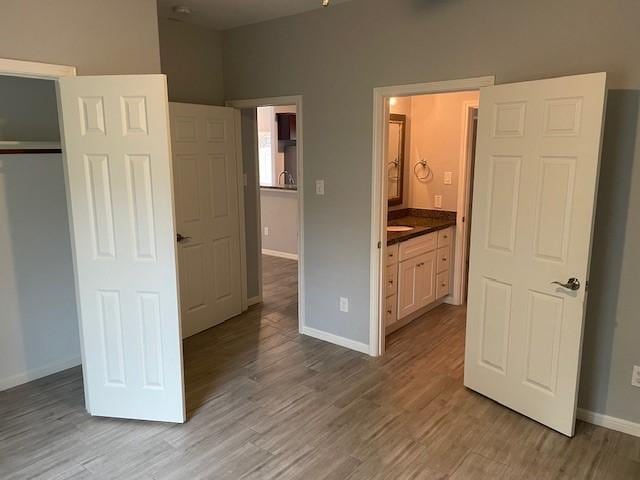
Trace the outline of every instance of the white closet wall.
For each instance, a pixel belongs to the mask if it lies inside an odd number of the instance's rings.
[[[18,155],[0,155],[0,323],[2,330],[0,337],[0,389],[4,389],[80,363],[79,337],[75,301],[73,272],[62,160],[61,154],[22,154]]]

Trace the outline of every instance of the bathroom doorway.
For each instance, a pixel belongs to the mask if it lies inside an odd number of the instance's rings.
[[[471,216],[470,202],[472,191],[472,164],[475,141],[479,88],[493,83],[492,77],[464,81],[388,88],[379,103],[381,118],[386,118],[376,139],[383,140],[376,145],[385,154],[375,174],[380,175],[373,183],[384,188],[374,203],[380,241],[374,248],[379,251],[384,262],[378,271],[380,291],[380,306],[371,327],[372,346],[378,341],[379,354],[383,353],[386,336],[409,324],[443,304],[462,305],[466,298],[468,242]]]

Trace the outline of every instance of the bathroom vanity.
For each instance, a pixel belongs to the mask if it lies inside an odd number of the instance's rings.
[[[453,260],[453,241],[455,220],[443,218],[438,219],[430,218],[407,217],[388,222],[392,230],[388,234],[386,252],[386,261],[384,281],[386,302],[385,307],[385,328],[387,334],[403,326],[441,303],[445,297],[449,295]],[[397,228],[401,226],[412,227],[405,230]]]

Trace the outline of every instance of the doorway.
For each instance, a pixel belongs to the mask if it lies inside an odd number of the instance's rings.
[[[297,322],[297,328],[300,333],[304,333],[304,220],[303,139],[303,112],[301,95],[260,99],[229,101],[226,105],[240,109],[241,121],[245,217],[247,302],[249,306],[259,304],[268,310],[288,312],[287,319],[293,311]],[[295,278],[296,288],[290,284],[290,278]]]
[[[0,295],[2,334],[0,338],[0,391],[81,364],[80,340],[74,288],[75,282],[67,206],[63,158],[58,121],[58,109],[54,79],[48,78],[31,78],[15,75],[1,74],[0,79],[0,233]]]
[[[456,235],[458,303],[464,300],[465,281],[469,286],[464,355],[464,386],[568,436],[574,435],[581,346],[586,300],[582,281],[588,277],[606,89],[604,72],[492,86],[492,77],[487,85],[478,85],[478,79],[419,85],[422,94],[437,91],[458,91],[461,83],[482,91],[477,129],[472,106],[466,109],[467,141],[462,141],[461,162],[467,162],[477,148],[473,169],[465,169],[473,179],[473,188],[463,188],[465,196],[473,199],[473,229],[469,248],[466,234]],[[416,86],[377,88],[374,93],[374,208],[372,244],[372,302],[378,309],[372,321],[371,339],[378,342],[376,354],[384,353],[385,320],[398,321],[377,315],[390,288],[397,284],[396,309],[388,308],[386,313],[403,315],[427,313],[422,308],[438,305],[439,289],[450,290],[445,278],[439,279],[441,262],[450,263],[448,246],[452,241],[443,226],[414,224],[402,218],[403,226],[393,222],[387,204],[384,156],[389,139],[387,125],[393,98],[415,93]],[[428,159],[420,159],[414,166],[417,178],[428,181],[435,176]],[[382,265],[398,264],[396,279],[383,273]],[[462,219],[463,227],[470,219],[471,203]],[[435,208],[446,199],[434,194]],[[464,274],[466,259],[470,258],[468,280]],[[397,232],[413,232],[398,241]],[[444,173],[444,184],[451,183],[451,174]],[[476,130],[477,146],[468,138]]]

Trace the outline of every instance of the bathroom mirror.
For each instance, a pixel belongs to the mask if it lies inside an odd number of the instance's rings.
[[[405,141],[406,116],[399,114],[390,114],[389,122],[388,149],[386,165],[386,172],[388,180],[388,205],[390,206],[402,204],[403,198],[403,189]]]

